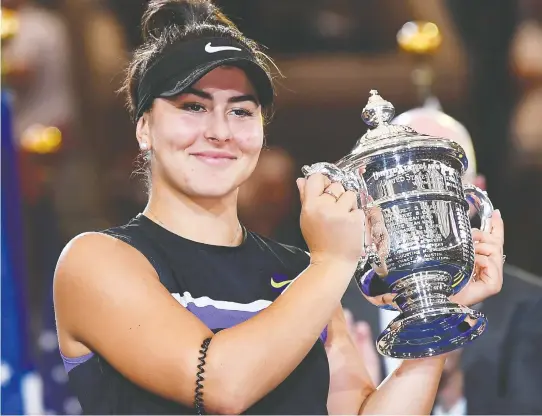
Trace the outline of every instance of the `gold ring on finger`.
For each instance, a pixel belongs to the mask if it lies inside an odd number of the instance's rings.
[[[327,189],[324,192],[324,193],[329,195],[335,198],[336,202],[338,201],[339,197],[336,195],[331,191]]]

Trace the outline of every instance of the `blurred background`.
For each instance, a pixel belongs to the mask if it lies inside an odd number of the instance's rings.
[[[274,117],[265,134],[268,146],[251,181],[240,191],[240,216],[249,228],[288,244],[304,246],[298,223],[299,208],[295,180],[303,164],[336,160],[348,153],[366,129],[360,115],[372,88],[396,106],[396,114],[428,103],[428,98],[437,97],[442,110],[463,123],[472,135],[479,172],[485,176],[489,195],[505,219],[507,262],[518,266],[535,277],[542,274],[540,251],[542,240],[542,0],[479,0],[472,2],[453,0],[220,0],[216,1],[246,35],[265,45],[285,77],[280,79]],[[143,209],[146,199],[143,183],[136,173],[138,149],[133,126],[124,107],[123,97],[116,94],[132,50],[140,44],[139,23],[146,1],[142,0],[2,0],[2,413],[79,414],[80,406],[69,391],[56,340],[51,295],[52,275],[61,249],[75,234],[125,223]],[[428,25],[403,26],[408,22],[433,22]]]

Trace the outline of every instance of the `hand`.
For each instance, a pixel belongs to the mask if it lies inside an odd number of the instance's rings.
[[[451,297],[451,301],[464,305],[470,306],[478,303],[489,297],[499,293],[502,287],[503,281],[503,255],[504,233],[504,225],[501,216],[500,211],[495,210],[491,218],[491,232],[483,232],[477,229],[473,229],[472,233],[474,242],[475,258],[475,272],[471,281],[457,294]]]
[[[354,321],[352,314],[349,310],[345,308],[344,313],[349,334],[364,362],[366,368],[375,386],[379,385],[382,380],[380,361],[373,338],[371,329],[368,323],[364,321]]]
[[[301,179],[297,180],[302,205],[300,221],[301,229],[311,255],[311,262],[316,263],[330,261],[345,261],[356,265],[360,257],[364,254],[363,237],[365,230],[365,217],[363,211],[357,208],[357,198],[355,193],[351,191],[346,191],[340,183],[333,183],[324,175],[318,173],[312,175],[307,179]]]

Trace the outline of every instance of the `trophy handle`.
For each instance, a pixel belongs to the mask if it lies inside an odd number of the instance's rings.
[[[494,209],[493,205],[486,192],[475,186],[471,184],[465,184],[463,187],[466,199],[469,204],[474,207],[481,221],[481,225],[480,227],[481,231],[489,231],[490,229],[491,221],[490,220],[493,213]]]
[[[365,181],[359,172],[345,171],[333,164],[325,162],[321,162],[308,166],[306,165],[302,167],[302,172],[306,178],[316,173],[320,173],[326,176],[333,182],[340,182],[346,190],[355,192],[358,200],[358,207],[368,213],[368,204],[370,200]],[[374,244],[366,245],[366,232],[362,237],[364,241],[365,253],[367,253],[358,260],[357,270],[362,270],[368,261],[373,264],[380,266],[381,262],[376,248]],[[370,226],[367,221],[367,226]]]

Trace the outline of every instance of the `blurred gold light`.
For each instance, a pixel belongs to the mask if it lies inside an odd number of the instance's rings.
[[[432,22],[414,21],[405,23],[397,35],[397,41],[402,50],[409,53],[424,55],[432,54],[437,51],[441,44],[442,38],[438,26]]]
[[[55,153],[60,149],[62,141],[62,133],[57,127],[51,126],[45,126],[37,124],[25,130],[21,138],[21,147],[26,151],[34,153],[44,154]]]
[[[16,13],[12,10],[4,8],[0,8],[0,27],[1,39],[4,40],[13,36],[18,32],[19,28],[19,21]]]

